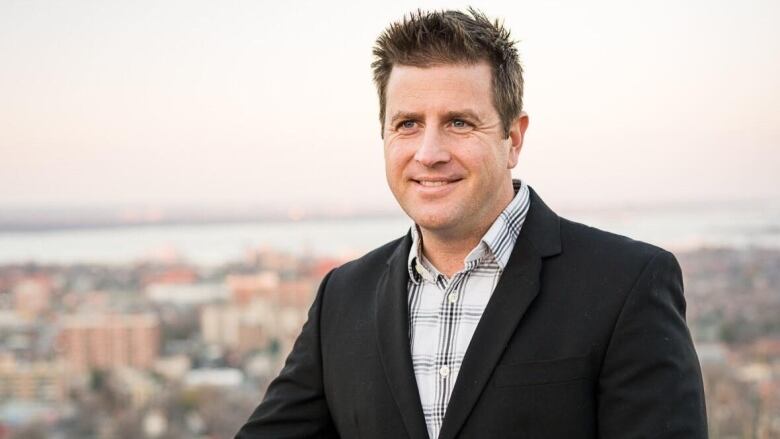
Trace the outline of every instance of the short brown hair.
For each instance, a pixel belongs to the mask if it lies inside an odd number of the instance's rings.
[[[499,20],[491,21],[482,12],[469,7],[468,14],[455,10],[424,12],[419,10],[388,26],[378,38],[373,49],[374,60],[371,65],[379,97],[380,111],[379,115],[383,134],[386,105],[386,87],[394,65],[425,67],[447,64],[474,64],[485,61],[491,66],[494,105],[501,118],[504,134],[508,136],[512,122],[522,111],[523,84],[522,69],[515,44],[510,38],[510,33]]]

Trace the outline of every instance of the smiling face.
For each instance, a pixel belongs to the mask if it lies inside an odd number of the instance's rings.
[[[524,114],[513,121],[508,138],[504,134],[500,117],[493,103],[491,68],[486,62],[470,65],[441,65],[430,67],[394,66],[387,84],[384,141],[386,175],[391,190],[404,211],[420,226],[424,235],[432,233],[443,239],[479,239],[513,197],[510,170],[516,165],[528,119]]]

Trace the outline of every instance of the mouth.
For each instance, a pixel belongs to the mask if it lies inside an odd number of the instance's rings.
[[[431,178],[417,178],[411,179],[415,184],[422,188],[428,188],[432,189],[443,188],[454,185],[456,183],[457,183],[463,179],[454,177],[452,178],[433,177]]]
[[[437,187],[452,183],[449,181],[440,180],[438,181],[432,181],[420,180],[422,181],[417,181],[417,183],[423,186],[428,187]]]

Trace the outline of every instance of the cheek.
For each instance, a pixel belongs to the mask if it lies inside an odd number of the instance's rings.
[[[392,192],[396,193],[400,188],[403,179],[404,167],[397,155],[391,152],[386,152],[385,157],[385,173],[387,182]]]
[[[395,142],[385,146],[384,151],[385,166],[388,176],[391,175],[401,174],[403,172],[404,168],[414,154],[411,148],[400,142]]]
[[[503,145],[488,144],[483,145],[478,156],[473,158],[473,163],[478,164],[487,172],[494,174],[506,170],[509,158],[508,150],[502,149]]]
[[[495,162],[496,158],[486,153],[486,149],[488,146],[480,144],[471,144],[466,147],[460,148],[456,157],[458,164],[469,171],[471,173],[477,175],[487,173],[492,173],[495,166]]]
[[[384,157],[385,163],[385,168],[388,176],[397,172],[398,172],[398,158],[396,152],[391,150],[385,149]]]

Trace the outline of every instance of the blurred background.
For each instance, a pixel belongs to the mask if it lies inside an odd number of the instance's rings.
[[[411,224],[396,205],[385,183],[377,104],[370,68],[372,42],[389,22],[416,8],[465,8],[465,3],[441,2],[85,1],[0,0],[0,438],[231,438],[259,401],[298,333],[321,277],[330,269],[406,232]],[[780,3],[774,0],[737,2],[692,0],[684,2],[471,1],[472,5],[503,19],[518,41],[526,77],[526,109],[532,120],[514,177],[524,179],[562,216],[673,250],[683,267],[690,325],[704,371],[711,438],[780,438],[780,37]]]

